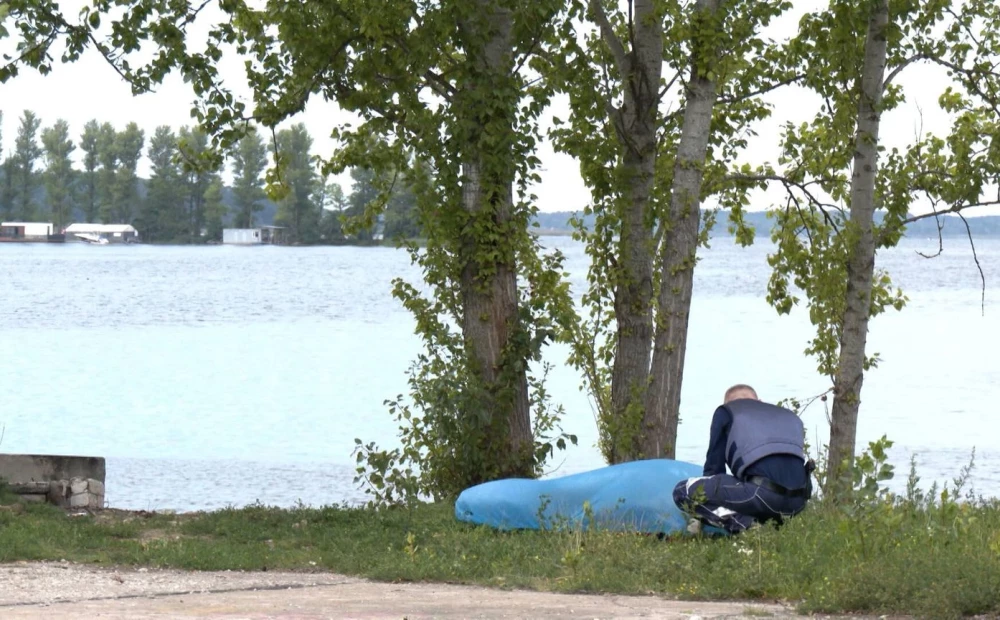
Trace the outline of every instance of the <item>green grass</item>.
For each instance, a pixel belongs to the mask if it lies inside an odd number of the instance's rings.
[[[92,516],[70,516],[49,505],[29,505],[22,511],[0,510],[0,563],[18,560],[56,560],[208,570],[327,570],[389,581],[437,581],[570,592],[650,593],[686,599],[728,599],[796,602],[801,611],[897,613],[937,618],[1000,612],[1000,505],[991,502],[959,503],[877,502],[860,509],[816,503],[781,529],[756,528],[736,539],[664,539],[632,533],[589,532],[501,532],[456,522],[450,505],[423,505],[411,510],[346,508],[282,509],[260,506],[184,515],[107,512]]]
[[[0,506],[6,506],[14,504],[18,502],[19,496],[11,491],[6,482],[2,479],[0,479]]]

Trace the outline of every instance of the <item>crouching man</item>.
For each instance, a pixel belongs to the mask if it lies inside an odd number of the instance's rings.
[[[702,476],[681,481],[674,489],[673,498],[678,507],[695,516],[688,525],[688,532],[699,533],[703,524],[712,525],[732,533],[743,532],[756,522],[772,521],[779,525],[787,518],[802,512],[812,494],[811,472],[815,466],[811,460],[807,462],[804,450],[804,426],[798,415],[789,410],[760,401],[753,387],[741,384],[728,388],[723,404],[717,408],[712,419],[709,446]]]

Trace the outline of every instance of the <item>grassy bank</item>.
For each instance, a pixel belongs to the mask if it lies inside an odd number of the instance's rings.
[[[990,502],[942,502],[936,499],[833,506],[819,502],[781,529],[757,528],[736,539],[658,539],[652,536],[603,532],[499,532],[456,522],[449,504],[378,511],[358,508],[280,509],[260,506],[181,515],[107,511],[91,516],[71,516],[46,504],[0,509],[0,562],[23,560],[56,560],[195,569],[327,570],[385,580],[427,580],[574,592],[650,593],[688,599],[744,599],[793,601],[801,611],[898,613],[937,618],[1000,612],[1000,505]]]

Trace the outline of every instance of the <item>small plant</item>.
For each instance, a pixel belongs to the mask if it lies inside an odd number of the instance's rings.
[[[536,514],[540,529],[546,529],[546,521],[545,512],[550,504],[551,502],[551,497],[546,494],[540,496],[539,507]]]
[[[20,501],[20,497],[11,490],[6,480],[0,477],[0,505],[8,505],[16,503]]]
[[[770,617],[774,615],[772,612],[764,608],[753,606],[747,606],[743,611],[743,615],[753,617]]]
[[[845,518],[837,525],[848,540],[857,540],[860,555],[868,558],[877,546],[873,541],[885,539],[873,533],[889,534],[899,525],[896,521],[897,513],[891,510],[896,497],[882,484],[894,477],[894,466],[888,462],[888,450],[894,443],[884,435],[880,439],[869,443],[867,448],[856,457],[852,466],[842,468],[843,474],[839,483],[834,485],[835,493],[823,499],[833,505]],[[822,458],[824,476],[828,470],[826,460]]]
[[[545,463],[555,452],[577,442],[576,436],[562,432],[559,425],[563,412],[562,407],[552,407],[544,382],[552,366],[544,364],[541,378],[528,377],[532,415],[533,445],[524,446],[531,454],[525,459],[523,454],[515,453],[497,437],[506,437],[508,432],[506,418],[483,411],[482,403],[494,400],[485,387],[474,388],[475,378],[466,365],[443,347],[423,356],[411,368],[411,405],[404,402],[402,395],[385,403],[398,424],[402,446],[392,450],[379,450],[373,441],[366,444],[356,438],[354,454],[357,464],[355,481],[372,497],[371,506],[402,505],[412,507],[415,503],[428,500],[440,501],[454,498],[464,489],[486,481],[521,475],[520,468],[526,462],[533,464],[529,475],[537,476],[543,473]],[[535,355],[541,352],[541,340],[530,345]]]
[[[416,543],[416,538],[412,531],[409,531],[406,536],[406,544],[404,547],[404,551],[411,560],[415,560],[419,547]]]
[[[583,539],[583,530],[576,529],[569,533],[567,538],[568,542],[567,547],[561,559],[561,564],[575,574],[581,562],[585,545]]]

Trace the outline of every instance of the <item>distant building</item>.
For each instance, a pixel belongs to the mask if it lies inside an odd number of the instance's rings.
[[[262,227],[243,229],[229,228],[223,229],[223,244],[244,245],[273,244],[279,244],[283,242],[283,234],[284,228],[276,226],[260,226]]]
[[[54,225],[51,223],[29,222],[2,222],[0,225],[0,241],[62,241],[61,235],[54,234]]]
[[[95,235],[102,237],[113,243],[134,243],[139,241],[138,231],[133,226],[126,224],[104,224],[74,223],[66,228],[64,232],[68,239],[73,239],[78,238],[82,240],[87,240],[87,237],[77,237],[80,235],[84,235],[88,236]]]

